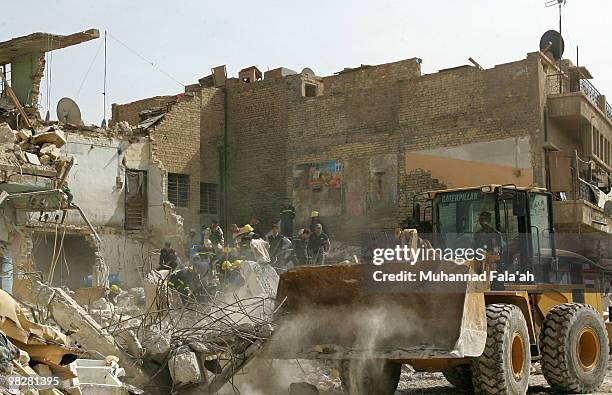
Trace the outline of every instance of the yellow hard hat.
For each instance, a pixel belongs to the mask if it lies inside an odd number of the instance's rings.
[[[118,285],[114,284],[110,287],[111,294],[112,293],[117,294],[121,293],[121,289]]]
[[[243,234],[253,232],[253,229],[251,225],[250,224],[246,224],[239,230],[238,234]]]
[[[319,216],[319,212],[317,211],[312,211],[311,213],[311,217],[317,217]]]

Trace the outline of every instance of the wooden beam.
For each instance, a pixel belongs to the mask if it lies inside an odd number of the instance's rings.
[[[4,85],[4,88],[8,94],[13,103],[18,110],[25,122],[27,127],[30,129],[33,127],[24,109],[15,94],[8,82],[3,72],[0,70],[0,76]]]

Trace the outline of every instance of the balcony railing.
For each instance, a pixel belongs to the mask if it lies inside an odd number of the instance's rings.
[[[548,93],[552,94],[556,94],[572,92],[581,92],[597,107],[605,113],[608,119],[612,120],[612,106],[605,100],[605,96],[601,94],[598,90],[589,80],[580,78],[576,75],[573,76],[566,73],[561,73],[557,74],[552,74],[547,76]]]

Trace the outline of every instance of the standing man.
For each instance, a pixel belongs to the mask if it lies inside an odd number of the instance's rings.
[[[306,265],[310,264],[310,261],[308,245],[309,241],[310,233],[309,229],[300,229],[298,233],[298,237],[293,240],[293,255],[292,259],[295,265]]]
[[[270,257],[273,262],[278,258],[282,260],[282,253],[290,248],[291,244],[290,240],[283,235],[279,233],[279,227],[277,223],[272,226],[271,234],[266,238],[269,244],[269,248]]]
[[[323,227],[321,223],[314,225],[314,232],[310,235],[308,243],[308,251],[311,258],[312,263],[316,265],[320,265],[324,264],[325,260],[325,256],[329,253],[331,246],[330,240],[327,234],[323,233]]]
[[[283,199],[283,204],[280,211],[281,230],[281,234],[287,238],[291,238],[292,236],[293,225],[293,221],[295,217],[295,208],[290,204],[290,200],[287,198]]]
[[[312,211],[311,214],[311,222],[309,228],[312,234],[313,233],[314,233],[317,225],[321,225],[322,229],[322,232],[327,235],[327,230],[325,224],[321,221],[320,216],[318,211]]]
[[[210,230],[211,230],[210,240],[212,244],[215,249],[219,249],[223,248],[224,244],[224,235],[222,229],[221,229],[217,220],[213,220],[211,226]]]
[[[191,228],[189,232],[188,239],[188,244],[186,250],[186,257],[191,258],[194,252],[197,251],[197,246],[201,244],[201,237],[199,237],[196,231],[196,229],[192,228]]]

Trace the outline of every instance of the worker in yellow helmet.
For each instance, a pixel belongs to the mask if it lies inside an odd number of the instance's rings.
[[[120,287],[118,285],[114,284],[112,285],[111,285],[107,292],[107,300],[113,304],[117,304],[118,300],[118,296],[120,295],[122,291]]]

